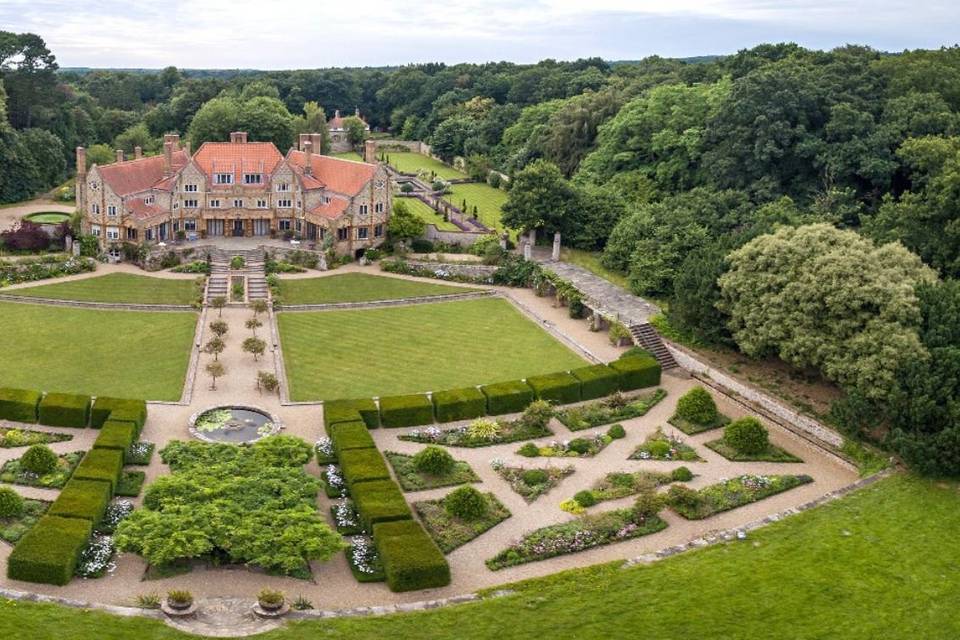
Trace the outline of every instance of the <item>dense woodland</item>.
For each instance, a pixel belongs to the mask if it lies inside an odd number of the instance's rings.
[[[442,159],[464,158],[470,174],[482,178],[491,168],[512,177],[503,219],[511,228],[562,231],[565,245],[601,253],[604,266],[627,275],[634,292],[664,302],[670,324],[690,341],[731,346],[755,357],[775,356],[840,385],[847,392],[830,417],[841,428],[889,446],[917,469],[933,474],[960,474],[960,211],[960,48],[885,54],[859,45],[814,52],[792,44],[763,45],[725,57],[693,63],[655,57],[613,65],[598,59],[520,65],[500,63],[256,72],[185,73],[171,67],[158,72],[59,71],[54,57],[37,35],[0,33],[0,203],[21,200],[60,183],[72,172],[72,148],[87,145],[91,162],[109,162],[115,148],[157,151],[163,132],[177,131],[196,145],[240,128],[285,150],[300,131],[317,131],[335,108],[349,114],[358,107],[371,126],[402,138],[427,140]]]

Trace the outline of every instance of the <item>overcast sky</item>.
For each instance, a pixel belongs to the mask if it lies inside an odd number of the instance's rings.
[[[0,30],[41,34],[62,66],[229,68],[285,69],[336,66],[395,65],[413,62],[510,60],[517,62],[599,56],[608,59],[636,59],[653,54],[675,57],[728,53],[763,42],[794,41],[811,48],[827,49],[852,42],[890,51],[956,44],[959,38],[960,4],[957,0],[622,0],[366,0],[362,2],[315,0],[91,0],[0,0]]]

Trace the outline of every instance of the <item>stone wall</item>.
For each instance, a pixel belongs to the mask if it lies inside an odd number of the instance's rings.
[[[427,223],[424,228],[424,237],[435,242],[439,241],[451,244],[458,244],[462,246],[469,246],[473,244],[483,237],[490,235],[488,232],[474,231],[476,232],[464,231],[444,231],[438,230],[435,224]]]
[[[485,279],[491,277],[498,270],[498,266],[467,264],[441,263],[422,261],[407,260],[407,264],[412,267],[432,270],[435,272],[439,270],[456,275],[479,279]]]

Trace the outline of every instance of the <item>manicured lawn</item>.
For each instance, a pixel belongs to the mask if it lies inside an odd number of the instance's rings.
[[[423,170],[428,174],[435,173],[437,177],[445,180],[466,178],[465,174],[435,159],[425,155],[413,152],[387,152],[389,159],[389,164],[402,173],[416,174],[419,170]]]
[[[85,279],[42,285],[9,291],[13,295],[77,301],[144,304],[166,304],[189,305],[195,300],[194,281],[190,279],[169,279],[123,273],[112,273]]]
[[[0,386],[31,388],[42,390],[161,400],[176,400],[180,397],[188,363],[197,315],[191,312],[143,312],[82,309],[0,302],[0,317],[4,320],[0,335],[0,348],[5,364],[0,369]]]
[[[456,231],[461,229],[451,222],[444,220],[443,216],[426,204],[416,198],[404,198],[395,200],[395,202],[402,202],[406,204],[410,212],[429,224],[435,224],[439,230]]]
[[[348,152],[330,153],[331,157],[342,159],[357,161],[361,161],[363,160],[362,156],[358,153],[354,151],[346,151]]]
[[[278,320],[291,397],[295,400],[310,400],[377,396],[444,389],[509,380],[583,366],[583,360],[527,319],[509,303],[499,298],[422,304],[389,308],[317,312],[289,312],[279,314]]]
[[[283,629],[260,636],[265,640],[420,638],[496,639],[567,638],[590,640],[625,637],[640,629],[647,638],[669,639],[786,638],[793,640],[840,638],[847,640],[952,639],[960,635],[960,621],[955,604],[960,595],[960,582],[953,577],[960,544],[955,532],[960,525],[960,495],[956,484],[936,483],[898,476],[829,505],[787,519],[750,534],[747,541],[727,543],[625,571],[618,562],[565,572],[511,586],[519,593],[479,603],[390,616],[295,622]],[[46,604],[0,601],[0,630],[36,640],[128,640],[189,639],[158,621],[116,617]]]
[[[502,231],[504,228],[501,222],[502,212],[502,207],[506,202],[508,196],[506,192],[492,187],[484,183],[464,183],[450,185],[451,193],[444,196],[446,200],[460,208],[466,198],[467,208],[464,212],[468,217],[472,216],[474,206],[477,206],[477,218],[488,228]]]
[[[477,288],[461,287],[358,273],[347,273],[333,276],[303,279],[281,279],[281,294],[284,304],[311,304],[399,299],[423,296],[446,295],[477,291]]]

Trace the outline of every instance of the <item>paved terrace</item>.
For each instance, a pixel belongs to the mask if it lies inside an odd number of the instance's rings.
[[[541,260],[541,266],[574,285],[585,297],[585,305],[606,317],[615,318],[627,326],[647,324],[650,318],[661,311],[657,306],[628,292],[621,288],[579,266],[565,262],[549,260]]]

